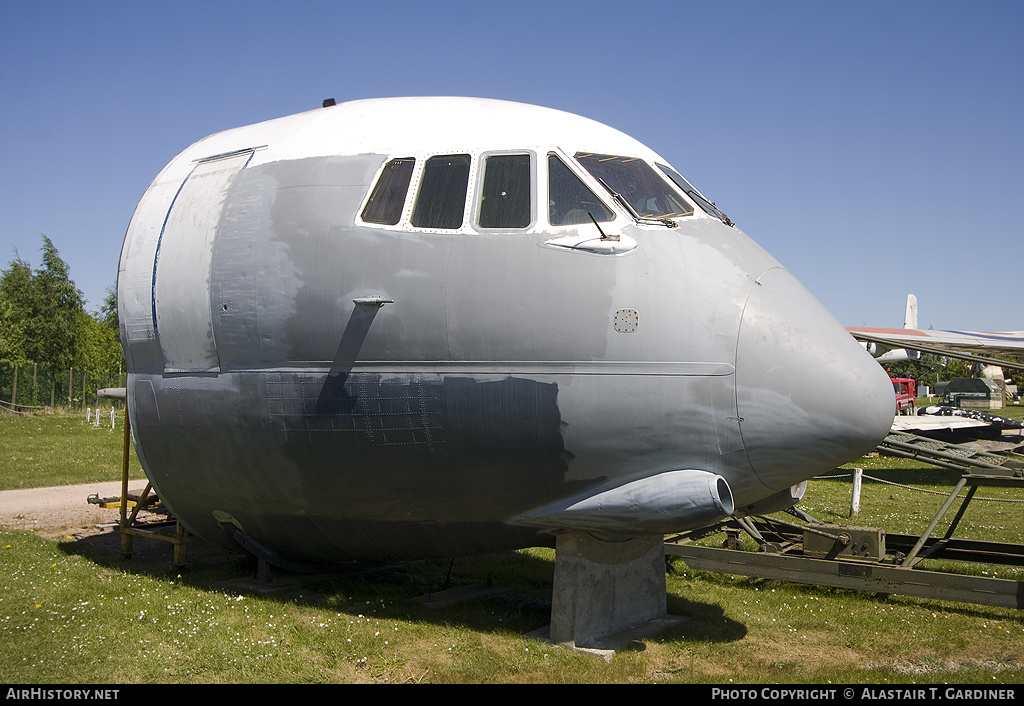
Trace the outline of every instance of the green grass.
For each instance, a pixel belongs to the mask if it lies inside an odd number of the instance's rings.
[[[881,527],[890,533],[919,534],[924,531],[960,478],[959,472],[929,465],[921,461],[871,454],[839,468],[834,475],[852,474],[854,468],[863,468],[865,476],[860,512],[855,519],[850,517],[850,481],[831,481],[831,488],[820,482],[814,484],[814,496],[809,492],[802,507],[813,516],[824,521]],[[1024,539],[1021,533],[1024,515],[1024,498],[1019,489],[981,486],[978,490],[954,535],[959,538],[1000,542],[1021,543]],[[993,413],[1016,420],[1024,419],[1024,405],[1010,405]],[[959,505],[957,501],[936,529],[941,536]],[[1024,573],[1018,570],[1013,577],[1024,580]],[[1024,461],[1024,456],[1009,454],[1011,458]]]
[[[644,678],[643,660],[630,655],[610,666],[590,656],[557,649],[524,637],[522,632],[545,624],[544,604],[524,596],[498,597],[440,611],[419,606],[413,599],[425,591],[437,591],[448,565],[428,562],[363,570],[352,574],[323,577],[295,577],[295,585],[278,596],[260,597],[220,583],[231,576],[245,576],[252,569],[244,561],[200,568],[181,576],[174,572],[138,573],[119,563],[101,563],[71,547],[4,530],[0,534],[0,556],[7,567],[0,604],[0,681],[9,683],[320,682],[468,682],[625,681]],[[549,561],[523,554],[485,558],[467,568],[470,575],[507,566],[513,580],[538,569],[548,575]]]
[[[442,589],[449,563],[428,561],[357,567],[348,572],[320,576],[274,574],[289,581],[282,591],[264,596],[230,582],[255,571],[248,559],[190,550],[190,567],[182,572],[166,563],[122,560],[101,538],[53,541],[25,532],[2,529],[0,539],[0,681],[8,683],[354,683],[358,682],[489,683],[588,683],[663,682],[738,683],[1021,683],[1024,679],[1024,611],[864,593],[690,570],[678,559],[668,577],[669,611],[688,618],[681,626],[640,648],[621,651],[609,662],[530,639],[524,635],[548,624],[553,552],[541,549],[457,560],[451,577],[455,586],[490,580],[510,591],[434,610],[415,599]],[[119,478],[121,432],[88,428],[83,418],[0,419],[0,482],[7,488]],[[849,520],[849,481],[811,481],[804,506],[820,520],[883,527],[890,532],[921,532],[943,499],[905,486],[947,493],[957,474],[898,459],[866,458],[852,464],[900,486],[866,481],[860,516]],[[974,501],[958,535],[1020,543],[1021,505]],[[984,488],[978,495],[1014,497],[1011,491]],[[1020,576],[1020,570],[1000,568],[1000,576]]]
[[[920,535],[940,509],[960,477],[955,471],[935,468],[914,460],[886,457],[863,458],[855,465],[864,469],[864,482],[861,495],[860,512],[852,518],[850,510],[852,464],[834,472],[840,479],[832,481],[812,481],[800,508],[820,521],[884,528],[890,534],[895,533]],[[1012,543],[1020,543],[1024,500],[1019,488],[1002,488],[981,486],[953,535],[959,538]],[[957,500],[937,527],[937,533],[944,533],[960,504]]]
[[[120,480],[122,472],[124,421],[123,415],[115,416],[115,429],[110,429],[109,408],[98,427],[86,422],[85,413],[56,413],[48,415],[18,416],[0,414],[0,490],[7,490]],[[145,478],[135,454],[130,452],[130,477],[134,479]]]
[[[512,593],[474,600],[441,610],[423,607],[414,599],[440,588],[448,567],[445,562],[421,562],[363,569],[342,575],[289,577],[294,583],[278,595],[262,596],[233,587],[226,579],[251,573],[252,567],[241,560],[195,567],[186,572],[137,570],[115,558],[104,559],[76,543],[49,542],[27,533],[0,531],[0,557],[5,569],[0,596],[0,680],[9,683],[246,683],[250,682],[611,683],[636,682],[765,683],[803,682],[864,683],[891,682],[1018,683],[1024,678],[1024,623],[1019,611],[857,593],[680,569],[668,578],[669,612],[689,618],[682,626],[638,649],[619,652],[610,663],[530,639],[523,635],[546,624],[552,567],[550,551],[534,550],[457,561],[453,580],[466,584],[489,576]]]

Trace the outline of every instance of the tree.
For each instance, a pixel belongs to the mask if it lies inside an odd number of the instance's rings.
[[[62,373],[80,361],[80,346],[83,340],[82,332],[88,315],[84,312],[82,295],[70,278],[68,267],[49,238],[43,235],[42,266],[33,272],[26,261],[17,256],[0,275],[0,356],[5,362],[19,364],[34,363],[48,371],[55,383],[52,394],[61,396],[67,379]]]
[[[32,278],[32,308],[27,319],[28,358],[42,365],[47,365],[53,370],[63,370],[72,366],[75,361],[84,308],[82,294],[70,279],[67,265],[60,257],[54,244],[44,234],[42,253],[43,267],[35,272]]]
[[[26,313],[31,310],[31,299],[32,275],[28,264],[16,256],[7,269],[0,276],[0,361],[13,364],[20,364],[29,360],[27,355],[28,345],[26,338]]]
[[[100,372],[117,371],[123,368],[123,359],[117,334],[92,315],[83,312],[80,319],[76,355],[75,366],[91,371]]]
[[[119,339],[115,290],[110,287],[98,312],[85,313],[82,295],[70,278],[68,267],[49,238],[43,236],[41,267],[34,271],[18,254],[0,274],[0,363],[7,363],[0,370],[4,375],[3,390],[14,398],[18,379],[10,377],[11,387],[7,387],[7,371],[22,369],[21,376],[31,367],[31,398],[37,402],[36,374],[47,381],[44,388],[53,401],[78,390],[69,390],[69,368],[103,374],[124,371],[124,359]],[[83,391],[87,382],[96,378],[78,375]]]
[[[117,294],[116,287],[110,286],[106,291],[103,303],[100,309],[95,316],[105,325],[110,328],[115,332],[119,332],[119,323],[117,305]]]
[[[945,359],[936,356],[925,352],[918,360],[897,361],[885,363],[885,368],[891,377],[901,377],[915,379],[919,385],[933,387],[938,379],[945,379]]]
[[[885,364],[885,368],[891,377],[905,377],[915,379],[919,385],[935,386],[938,381],[943,381],[947,382],[958,377],[972,377],[972,363],[962,359],[924,353],[919,360],[898,361]]]
[[[90,314],[83,314],[80,332],[78,365],[92,371],[101,372],[121,371],[125,369],[124,357],[120,342],[117,309],[116,291],[114,287],[109,287],[99,310]]]

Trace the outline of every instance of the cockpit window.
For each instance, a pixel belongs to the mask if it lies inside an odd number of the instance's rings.
[[[592,222],[591,217],[599,222],[607,222],[614,219],[614,214],[586,184],[563,162],[554,154],[548,154],[548,187],[549,221],[553,226],[571,225]]]
[[[712,202],[708,200],[702,195],[684,178],[674,170],[666,165],[657,164],[658,168],[690,198],[696,202],[702,209],[710,215],[720,220],[727,225],[733,226],[732,221]]]
[[[646,162],[638,158],[612,155],[578,152],[574,156],[594,177],[605,184],[608,189],[620,195],[632,208],[640,218],[672,218],[693,215],[693,207],[676,193]]]
[[[478,223],[481,228],[526,228],[532,221],[531,172],[531,159],[529,154],[502,154],[486,157],[483,181],[480,197],[478,216]]]
[[[398,158],[390,161],[384,167],[361,215],[364,222],[386,225],[396,225],[401,217],[415,162],[414,158]]]
[[[471,158],[468,154],[433,156],[425,162],[418,192],[412,214],[411,223],[414,227],[422,228],[455,230],[461,227],[463,223],[469,178]]]

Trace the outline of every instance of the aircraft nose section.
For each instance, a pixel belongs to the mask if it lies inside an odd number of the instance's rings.
[[[884,370],[787,270],[775,267],[760,277],[751,292],[743,312],[737,347],[737,405],[743,442],[750,464],[763,483],[778,491],[823,471],[827,471],[873,450],[890,429],[896,409],[893,388]]]

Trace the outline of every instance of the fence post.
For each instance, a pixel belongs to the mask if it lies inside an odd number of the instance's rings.
[[[853,475],[853,488],[851,498],[851,507],[850,516],[855,517],[859,514],[863,473],[863,469],[855,468]]]
[[[12,386],[12,393],[11,404],[14,405],[16,404],[17,378],[18,378],[18,364],[15,360],[14,367],[14,374]]]

